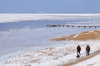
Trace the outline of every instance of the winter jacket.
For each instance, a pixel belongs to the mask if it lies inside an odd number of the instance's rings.
[[[88,45],[86,48],[87,53],[88,52],[90,51],[90,47]]]
[[[77,51],[81,51],[81,47],[79,45],[77,48]]]

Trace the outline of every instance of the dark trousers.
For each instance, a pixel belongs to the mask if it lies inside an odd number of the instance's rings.
[[[86,55],[89,55],[89,51],[87,51]]]
[[[80,51],[77,51],[77,55],[81,54],[80,53]]]

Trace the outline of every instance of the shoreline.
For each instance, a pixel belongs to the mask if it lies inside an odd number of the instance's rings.
[[[100,39],[100,30],[96,30],[92,31],[84,31],[80,33],[76,34],[74,34],[66,36],[62,36],[59,38],[52,38],[48,40],[50,41],[67,41],[65,40],[72,41],[82,41],[91,40]]]
[[[69,62],[73,60],[77,59],[76,56],[77,52],[76,54],[76,48],[78,44],[82,47],[82,52],[81,50],[82,56],[86,56],[85,55],[84,51],[87,44],[90,45],[91,49],[91,53],[97,50],[98,49],[94,50],[96,48],[98,48],[99,50],[100,44],[98,39],[94,39],[94,40],[79,41],[71,41],[75,43],[71,44],[69,44],[67,45],[63,44],[62,46],[58,47],[53,47],[55,48],[51,47],[47,48],[33,52],[32,52],[25,54],[21,55],[23,54],[20,54],[15,57],[11,57],[7,60],[3,62],[0,62],[0,65],[3,66],[9,65],[12,66],[17,66],[15,65],[20,66],[18,65],[26,66],[24,65],[38,66],[38,65],[41,66],[51,66],[49,65],[55,66],[53,65],[61,66],[61,65]]]

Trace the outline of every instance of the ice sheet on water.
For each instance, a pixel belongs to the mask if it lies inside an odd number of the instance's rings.
[[[36,20],[89,20],[89,15],[92,20],[93,20],[97,19],[95,20],[99,20],[99,18],[100,14],[0,14],[0,23],[7,22],[14,22],[23,21]]]

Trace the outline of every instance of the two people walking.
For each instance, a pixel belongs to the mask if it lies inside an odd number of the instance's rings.
[[[86,55],[89,55],[90,50],[90,46],[88,44],[86,47]],[[80,54],[81,48],[78,44],[77,49],[77,55],[82,55]]]

